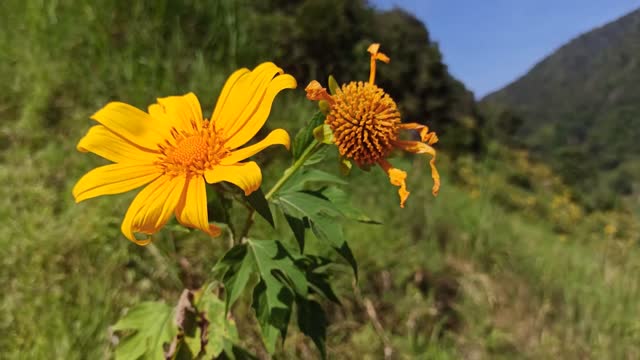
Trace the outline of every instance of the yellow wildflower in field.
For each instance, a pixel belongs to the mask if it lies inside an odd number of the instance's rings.
[[[110,102],[91,117],[101,125],[93,126],[77,145],[78,151],[94,153],[115,163],[96,168],[82,177],[72,190],[76,202],[103,195],[123,193],[147,184],[138,194],[130,205],[122,223],[121,230],[127,238],[141,245],[147,245],[151,240],[150,236],[142,240],[135,238],[134,233],[152,235],[161,229],[174,212],[178,221],[185,226],[199,229],[212,236],[220,235],[220,229],[208,222],[207,203],[205,183],[230,182],[241,188],[247,195],[259,188],[262,180],[261,170],[255,162],[240,162],[271,145],[280,144],[288,148],[290,141],[288,133],[281,129],[274,130],[265,139],[245,148],[238,148],[253,138],[265,123],[276,95],[283,89],[297,87],[294,78],[272,63],[263,63],[251,71],[244,69],[237,70],[226,81],[210,120],[204,119],[199,101],[193,93],[160,98],[145,112],[125,103]]]
[[[409,193],[406,188],[406,172],[393,167],[386,159],[393,149],[397,148],[413,153],[428,154],[432,156],[430,163],[434,184],[432,188],[433,196],[437,195],[440,185],[440,179],[435,164],[436,150],[431,146],[439,140],[434,132],[430,132],[427,126],[416,123],[401,123],[400,113],[394,100],[382,89],[375,85],[376,61],[379,60],[387,63],[391,60],[379,50],[380,44],[371,44],[368,49],[371,58],[369,82],[353,81],[336,88],[331,96],[315,79],[306,87],[307,97],[311,100],[327,101],[329,109],[325,123],[330,126],[334,137],[334,142],[343,158],[355,161],[359,168],[377,164],[388,174],[391,184],[399,187],[400,204],[403,208]],[[417,130],[421,141],[401,140],[399,136],[400,130]]]

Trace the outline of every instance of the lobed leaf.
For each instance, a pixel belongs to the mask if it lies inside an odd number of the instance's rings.
[[[275,226],[272,214],[269,205],[261,188],[253,192],[249,195],[245,197],[251,206],[273,227]]]
[[[313,169],[304,169],[293,175],[280,191],[280,193],[299,191],[303,190],[307,184],[313,183],[328,184],[345,185],[349,183],[337,176],[321,170]]]
[[[311,338],[314,343],[320,352],[322,359],[326,359],[326,348],[325,344],[326,340],[326,333],[328,322],[323,308],[318,302],[301,298],[296,298],[298,325],[302,333]]]
[[[174,308],[162,302],[144,302],[137,305],[133,308],[111,328],[115,331],[134,331],[118,344],[115,353],[115,358],[119,360],[155,359],[164,359],[164,344],[169,344],[178,333],[178,328],[174,320]]]
[[[320,193],[306,192],[287,192],[279,195],[277,201],[286,215],[300,219],[308,219],[311,229],[318,239],[329,245],[350,264],[357,279],[357,263],[343,235],[342,226],[336,218],[342,215],[341,210]]]

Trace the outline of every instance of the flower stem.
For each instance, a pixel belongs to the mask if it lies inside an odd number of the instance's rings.
[[[269,191],[265,196],[265,200],[270,200],[298,170],[303,166],[307,159],[313,155],[319,148],[321,144],[316,140],[314,139],[307,147],[303,153],[290,167],[286,169],[283,175]],[[249,211],[243,228],[233,245],[234,245],[248,235],[250,229],[254,223],[255,211],[252,207],[248,206]]]
[[[315,138],[305,150],[301,156],[290,167],[286,169],[283,175],[269,191],[265,196],[265,199],[270,200],[275,194],[289,179],[292,176],[303,166],[307,159],[317,151],[320,144]]]

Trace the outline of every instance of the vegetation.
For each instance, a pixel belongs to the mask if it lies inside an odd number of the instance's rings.
[[[352,283],[347,266],[335,270],[341,304],[321,303],[331,320],[327,338],[328,358],[376,359],[389,352],[392,358],[638,358],[640,354],[638,287],[640,224],[631,210],[585,209],[576,190],[565,182],[576,179],[540,162],[527,151],[512,151],[509,135],[502,144],[482,140],[499,118],[489,112],[480,117],[468,92],[447,73],[437,48],[419,22],[400,10],[379,14],[360,2],[332,0],[330,7],[319,1],[268,1],[259,5],[226,0],[204,4],[198,1],[115,2],[111,1],[8,1],[0,3],[0,78],[8,91],[0,92],[0,200],[0,281],[5,289],[0,301],[0,358],[48,359],[112,358],[119,339],[113,326],[133,304],[159,299],[175,305],[183,287],[200,287],[214,262],[223,255],[222,238],[205,241],[198,233],[179,234],[177,228],[164,231],[153,247],[140,247],[123,238],[118,226],[133,195],[95,199],[89,204],[74,204],[70,190],[81,174],[104,161],[77,152],[74,146],[90,125],[89,115],[113,98],[144,107],[158,96],[194,91],[203,99],[214,99],[226,76],[236,68],[272,58],[295,74],[302,88],[310,78],[326,79],[327,73],[364,79],[368,65],[364,45],[377,36],[395,66],[381,65],[380,83],[398,99],[409,120],[425,120],[442,136],[438,162],[444,183],[439,197],[433,200],[427,159],[393,159],[409,171],[410,198],[405,209],[399,209],[396,191],[381,171],[352,170],[349,192],[355,206],[372,210],[366,214],[385,226],[351,223],[344,230],[361,270],[357,286]],[[299,128],[316,108],[299,89],[278,99],[268,127]],[[276,358],[313,358],[319,356],[309,339],[291,329]],[[243,343],[260,357],[265,355],[252,322],[239,322],[250,335]],[[606,133],[609,152],[624,145],[629,127]],[[256,160],[280,170],[288,167],[283,157],[261,157]],[[295,242],[283,218],[276,218],[280,238]],[[272,185],[278,171],[265,174],[265,183]],[[256,226],[266,230],[270,225],[257,219]],[[250,295],[238,300],[250,303]],[[539,109],[553,108],[543,102]]]
[[[640,92],[637,87],[640,80],[640,64],[637,57],[640,49],[637,40],[640,35],[640,9],[617,20],[580,36],[559,49],[534,67],[529,73],[503,89],[486,97],[483,101],[493,108],[489,112],[507,112],[512,125],[520,124],[514,132],[511,127],[506,136],[528,148],[539,158],[551,164],[564,180],[576,188],[580,200],[590,209],[609,209],[628,205],[621,198],[637,192],[640,170],[637,165],[640,158],[640,146],[636,140],[640,134]]]

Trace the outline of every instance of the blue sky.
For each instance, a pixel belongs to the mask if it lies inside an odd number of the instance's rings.
[[[506,85],[525,73],[539,61],[576,36],[613,20],[640,7],[640,0],[435,0],[369,0],[376,8],[387,9],[397,6],[403,8],[420,19],[427,25],[431,38],[437,42],[451,73],[466,84],[475,94],[479,98]]]

